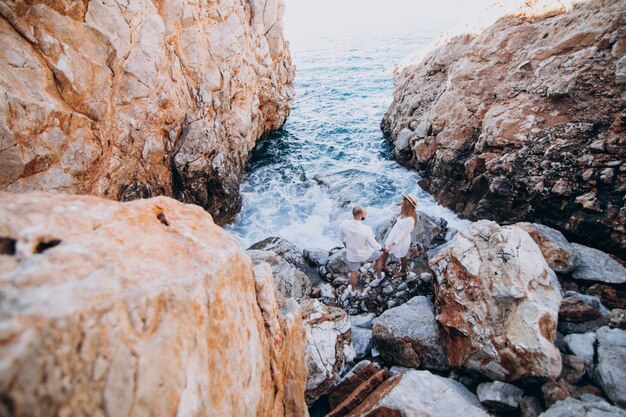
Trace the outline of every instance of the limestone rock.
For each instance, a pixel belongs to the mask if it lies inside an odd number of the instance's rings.
[[[589,333],[579,334],[572,334],[565,336],[564,341],[567,348],[572,354],[582,359],[586,365],[588,370],[594,368],[595,344],[597,340],[597,335],[594,331]]]
[[[626,331],[619,329],[610,329],[607,327],[601,327],[597,333],[598,342],[597,351],[597,364],[595,368],[595,375],[599,385],[612,402],[622,408],[626,408],[626,380],[626,347]]]
[[[623,257],[626,252],[626,211],[622,210],[626,171],[606,164],[625,159],[623,110],[624,106],[624,46],[626,39],[622,2],[610,0],[576,1],[565,7],[558,1],[524,2],[532,7],[503,16],[494,24],[479,32],[460,35],[441,42],[424,56],[420,56],[396,69],[394,76],[394,98],[380,125],[393,145],[402,131],[413,126],[418,140],[409,141],[407,149],[393,152],[398,161],[418,170],[421,175],[420,185],[441,203],[470,220],[487,219],[509,224],[524,221],[539,222],[562,231],[571,239]],[[560,5],[546,15],[545,3]],[[603,141],[603,147],[591,150],[596,141]]]
[[[0,325],[4,347],[0,355],[0,396],[3,404],[11,404],[11,416],[56,415],[130,416],[149,415],[197,416],[209,410],[217,415],[300,416],[307,412],[303,397],[307,368],[304,362],[305,336],[300,309],[294,301],[280,304],[268,264],[254,268],[234,237],[215,225],[205,210],[164,197],[120,203],[92,197],[36,193],[15,195],[0,192],[0,235],[5,243],[0,259]]]
[[[381,356],[388,364],[416,368],[421,367],[436,370],[447,370],[447,360],[441,345],[439,331],[435,317],[433,304],[427,297],[418,296],[401,305],[385,311],[375,320],[372,332],[374,345]]]
[[[572,395],[571,391],[572,386],[566,381],[562,379],[557,380],[549,381],[544,384],[541,388],[543,395],[544,403],[549,407],[558,401],[564,400]]]
[[[581,263],[572,273],[572,278],[577,279],[591,281],[599,281],[603,283],[616,284],[621,284],[626,283],[626,268],[605,253],[596,249],[574,243],[573,245],[576,250]]]
[[[488,417],[487,413],[482,407],[476,397],[457,381],[435,375],[427,371],[408,370],[385,381],[358,406],[345,416],[352,417],[361,417],[377,415],[401,415],[407,417],[449,417],[462,415],[466,417]]]
[[[320,276],[314,268],[310,266],[303,252],[296,246],[287,240],[277,237],[269,237],[250,246],[247,250],[255,250],[272,251],[296,268],[306,274],[311,280],[315,280]]]
[[[257,139],[267,132],[279,128],[285,121],[294,95],[293,82],[295,70],[282,34],[283,0],[257,0],[249,2],[216,2],[202,3],[186,0],[173,0],[162,4],[143,0],[104,0],[27,2],[21,1],[2,2],[2,19],[0,23],[0,165],[0,189],[13,192],[36,190],[99,195],[112,199],[128,199],[164,195],[200,205],[209,210],[218,224],[227,221],[240,209],[241,201],[238,192],[239,178]]]
[[[480,384],[477,388],[477,395],[482,405],[483,405],[490,410],[497,411],[516,410],[523,396],[523,390],[513,385],[498,381]]]
[[[557,378],[561,371],[560,353],[553,343],[556,337],[557,316],[561,298],[560,290],[553,271],[549,268],[538,247],[526,232],[514,226],[501,227],[491,221],[479,221],[457,234],[442,251],[438,252],[429,262],[437,276],[436,300],[437,318],[443,329],[443,338],[449,364],[454,367],[463,367],[480,372],[493,379],[514,381],[531,376]]]
[[[372,330],[376,316],[373,312],[368,314],[365,314],[350,316],[351,328],[352,329],[351,336],[353,347],[355,351],[355,358],[357,360],[369,355],[373,346],[372,335]]]
[[[309,297],[312,291],[312,287],[308,276],[288,262],[282,257],[272,251],[254,250],[247,250],[246,253],[252,260],[254,264],[266,263],[271,266],[273,278],[277,289],[285,298],[294,298],[297,302]]]
[[[532,223],[522,222],[514,225],[526,231],[540,248],[543,255],[548,264],[555,272],[566,273],[578,266],[579,262],[577,257],[577,253],[574,248],[559,231],[537,223]]]
[[[306,333],[306,347],[305,358],[308,370],[308,376],[305,395],[306,400],[309,405],[322,395],[324,395],[344,370],[347,364],[353,360],[355,355],[351,342],[350,322],[347,314],[339,308],[326,306],[313,298],[302,302],[302,315]]]
[[[537,398],[533,396],[524,396],[520,402],[519,406],[520,412],[520,417],[538,417],[542,412],[544,410],[542,406],[541,401]]]
[[[587,294],[595,296],[599,298],[603,305],[610,309],[626,309],[626,295],[612,287],[607,285],[601,284],[594,284],[588,289]]]
[[[617,407],[611,405],[605,401],[596,397],[592,400],[582,401],[570,397],[560,401],[558,401],[547,410],[540,415],[540,417],[569,417],[573,416],[588,417],[626,417],[626,412]]]
[[[586,372],[586,363],[584,359],[577,356],[571,355],[562,355],[562,370],[560,378],[571,384],[575,384],[579,382],[584,376]]]

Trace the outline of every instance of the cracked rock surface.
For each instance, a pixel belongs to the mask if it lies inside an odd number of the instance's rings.
[[[234,237],[216,225],[203,209],[164,197],[121,203],[93,197],[40,193],[14,194],[0,193],[0,368],[0,414],[18,417],[62,415],[112,417],[175,415],[179,416],[220,415],[257,416],[305,416],[304,392],[307,372],[304,360],[305,336],[299,305],[278,296],[269,264],[260,264],[254,268]]]
[[[38,190],[96,195],[123,201],[165,194],[200,205],[209,211],[218,223],[227,222],[239,210],[241,203],[238,191],[239,179],[251,149],[262,135],[281,126],[287,117],[293,96],[294,67],[282,32],[283,0],[212,1],[176,0],[161,2],[146,0],[89,0],[78,2],[55,0],[40,2],[17,0],[0,3],[0,189],[12,192]]]

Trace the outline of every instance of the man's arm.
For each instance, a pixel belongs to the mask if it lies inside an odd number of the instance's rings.
[[[367,240],[368,245],[372,248],[378,251],[382,250],[383,246],[378,242],[377,241],[374,235],[372,230],[370,229],[368,233]]]

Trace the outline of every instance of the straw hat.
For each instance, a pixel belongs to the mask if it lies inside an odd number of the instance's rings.
[[[418,202],[418,198],[415,195],[411,194],[406,194],[408,195],[403,195],[403,198],[409,201],[410,204],[415,208]]]

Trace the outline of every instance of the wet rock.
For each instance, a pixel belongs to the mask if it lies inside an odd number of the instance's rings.
[[[561,298],[559,287],[554,273],[547,265],[538,247],[526,232],[514,226],[502,227],[490,221],[479,221],[456,235],[447,247],[429,261],[437,277],[436,295],[437,319],[443,328],[442,337],[450,365],[480,372],[493,379],[513,381],[532,376],[557,378],[561,371],[560,353],[553,343],[556,337],[557,316]]]
[[[586,333],[597,329],[608,323],[609,311],[605,308],[597,297],[579,294],[574,292],[568,291],[560,306],[559,315],[558,329],[562,334],[581,333]]]
[[[603,283],[616,284],[622,284],[626,282],[626,268],[620,264],[615,260],[605,253],[598,250],[574,243],[573,244],[580,260],[580,264],[572,273],[572,278],[577,279],[591,281],[599,281]]]
[[[441,43],[422,58],[398,68],[394,78],[394,98],[380,126],[392,142],[409,126],[425,126],[420,131],[425,137],[410,141],[406,150],[394,153],[398,162],[417,169],[421,175],[420,185],[440,203],[471,220],[488,219],[507,224],[523,221],[539,222],[558,229],[571,239],[623,257],[626,252],[626,212],[618,210],[623,204],[626,171],[600,174],[607,163],[625,157],[623,146],[623,85],[614,81],[623,78],[623,48],[614,54],[613,45],[623,44],[623,5],[619,2],[596,1],[569,7],[559,7],[557,12],[544,14],[543,2],[527,2],[526,7],[502,17],[492,25],[476,34],[461,34]],[[594,176],[582,181],[582,174],[592,165],[596,167]],[[597,146],[598,141],[604,141],[604,147]],[[569,39],[581,40],[570,45]]]
[[[577,257],[577,253],[574,248],[559,231],[540,224],[523,222],[514,225],[526,231],[540,248],[543,255],[549,266],[556,272],[565,273],[569,272],[578,266],[579,262]]]
[[[519,388],[513,385],[498,381],[495,382],[483,383],[477,387],[477,395],[482,405],[492,411],[508,411],[517,409],[524,392]]]
[[[306,274],[299,270],[289,263],[281,256],[272,251],[258,250],[247,250],[246,253],[255,265],[262,263],[266,263],[271,266],[273,278],[277,289],[284,297],[293,298],[298,302],[311,296],[312,290],[311,282]]]
[[[293,98],[295,69],[282,33],[283,1],[264,1],[199,4],[175,0],[163,8],[150,2],[107,1],[2,3],[2,16],[12,16],[13,24],[5,23],[0,30],[0,84],[9,87],[0,105],[0,114],[13,114],[0,123],[0,189],[12,192],[39,190],[96,195],[126,201],[164,194],[202,206],[211,213],[215,222],[221,225],[233,218],[241,204],[237,185],[257,139],[284,124]]]
[[[306,402],[310,405],[321,396],[325,394],[339,376],[345,369],[347,364],[354,359],[355,354],[351,344],[350,329],[350,322],[347,313],[339,308],[326,306],[317,300],[304,300],[301,304],[303,321],[306,332],[306,344],[305,359],[308,370],[308,376],[305,395]]]
[[[570,397],[553,404],[550,408],[540,415],[540,417],[570,417],[574,416],[595,417],[626,417],[626,412],[617,407],[611,405],[602,399],[595,397],[594,398],[586,397],[582,400],[578,400]]]
[[[369,355],[373,346],[372,335],[372,330],[374,323],[376,317],[374,313],[353,316],[350,316],[350,319],[352,331],[351,336],[352,342],[355,352],[355,358],[357,360]]]
[[[597,333],[597,364],[595,368],[595,377],[599,385],[611,401],[620,407],[626,408],[626,380],[626,344],[626,331],[619,329],[611,329],[607,327],[601,327]]]
[[[444,370],[448,368],[445,354],[441,346],[439,331],[435,317],[433,304],[427,297],[419,296],[411,299],[407,302],[397,307],[392,308],[386,311],[375,320],[372,332],[374,345],[386,363],[393,365],[416,368],[421,367],[436,370]]]
[[[0,415],[61,415],[126,416],[140,412],[151,416],[196,414],[198,410],[211,410],[218,415],[246,415],[252,412],[265,416],[300,416],[306,413],[303,396],[306,374],[304,359],[305,336],[299,307],[293,300],[283,301],[277,293],[269,265],[254,266],[240,249],[237,239],[218,226],[203,209],[163,197],[120,203],[93,197],[39,193],[15,194],[0,193],[0,236],[12,237],[17,243],[13,254],[0,254],[0,323],[3,345],[0,379]],[[5,413],[7,403],[12,409]]]
[[[377,387],[360,405],[352,410],[348,415],[352,417],[361,417],[377,415],[385,415],[415,417],[449,417],[462,415],[466,417],[487,417],[488,415],[475,396],[459,383],[453,380],[435,375],[427,371],[407,370],[388,379]]]

